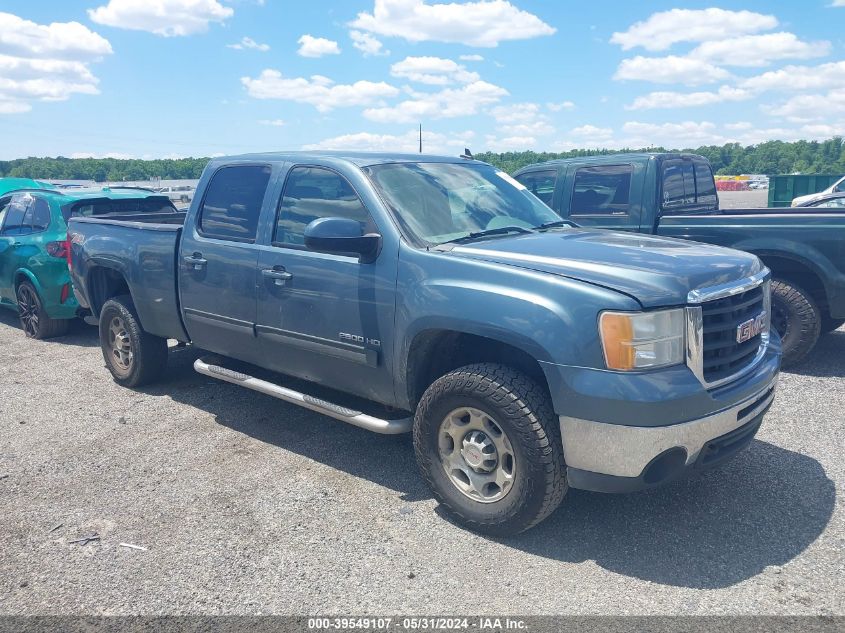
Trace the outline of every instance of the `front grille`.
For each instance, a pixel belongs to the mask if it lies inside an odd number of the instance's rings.
[[[757,335],[742,343],[737,343],[737,328],[743,323],[757,316],[764,311],[764,286],[758,286],[743,293],[706,302],[701,304],[703,324],[702,364],[703,376],[707,383],[713,383],[729,377],[741,371],[753,362],[762,343],[762,335]]]

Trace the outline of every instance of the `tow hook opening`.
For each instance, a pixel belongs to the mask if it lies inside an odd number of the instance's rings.
[[[646,467],[643,472],[643,481],[649,485],[654,485],[665,481],[680,473],[683,469],[686,463],[687,457],[687,450],[681,447],[673,447],[663,452],[654,458]]]

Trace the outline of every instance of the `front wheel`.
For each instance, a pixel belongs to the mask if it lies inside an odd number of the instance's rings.
[[[34,285],[28,281],[23,281],[18,286],[16,292],[16,298],[21,326],[27,337],[41,340],[67,334],[69,327],[69,319],[53,319],[49,317]]]
[[[130,296],[123,295],[108,300],[103,306],[100,313],[99,326],[101,349],[107,366],[117,383],[126,387],[134,387],[149,383],[160,377],[166,368],[167,358],[167,340],[150,334],[142,329]]]
[[[801,362],[814,347],[820,335],[821,321],[819,310],[811,295],[793,282],[775,278],[772,282],[772,327],[781,335],[783,347],[783,356],[782,365],[786,367],[793,366]]]
[[[546,393],[534,380],[516,370],[497,364],[486,363],[467,366],[450,372],[433,383],[425,392],[415,413],[413,437],[416,457],[421,473],[448,515],[458,523],[473,530],[497,536],[511,535],[524,531],[544,519],[559,505],[567,491],[562,447],[558,425]]]

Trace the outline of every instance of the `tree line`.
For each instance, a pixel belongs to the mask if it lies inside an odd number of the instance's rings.
[[[744,146],[738,143],[704,146],[681,150],[702,155],[709,159],[717,174],[809,174],[820,173],[845,174],[845,142],[841,136],[824,141],[770,141],[756,145]],[[162,159],[152,160],[104,158],[30,158],[0,161],[0,177],[20,177],[51,180],[138,181],[158,178],[167,179],[198,179],[209,158]],[[476,154],[476,158],[488,162],[509,173],[529,164],[555,159],[610,154],[633,151],[668,151],[660,146],[651,148],[616,150],[600,149],[582,149],[559,153],[530,151],[497,153],[487,152]]]

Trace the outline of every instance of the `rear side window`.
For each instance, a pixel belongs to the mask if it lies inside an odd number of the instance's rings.
[[[696,203],[699,205],[706,205],[715,209],[718,200],[716,187],[711,168],[709,164],[704,162],[699,161],[694,163],[695,167],[696,193]]]
[[[24,218],[24,225],[30,226],[33,233],[46,231],[50,224],[50,207],[48,202],[41,198],[36,197],[31,203],[28,208]]]
[[[262,165],[227,166],[215,172],[209,184],[199,214],[198,228],[203,236],[226,240],[251,242],[255,240],[260,211],[270,177],[270,167]]]
[[[555,170],[537,171],[523,173],[515,178],[522,184],[532,193],[548,206],[551,207],[554,193],[557,173]]]
[[[356,220],[360,222],[364,233],[375,231],[375,227],[366,209],[350,183],[342,176],[328,169],[319,167],[294,167],[288,174],[273,240],[274,244],[286,246],[304,246],[304,229],[310,222],[323,217],[336,217]]]
[[[675,214],[684,213],[691,207],[715,208],[718,200],[711,168],[708,164],[702,161],[678,160],[670,160],[663,163],[663,182],[662,207],[666,212]]]
[[[580,168],[575,172],[574,187],[571,202],[571,215],[627,215],[629,211],[631,182],[633,165],[618,165]]]

